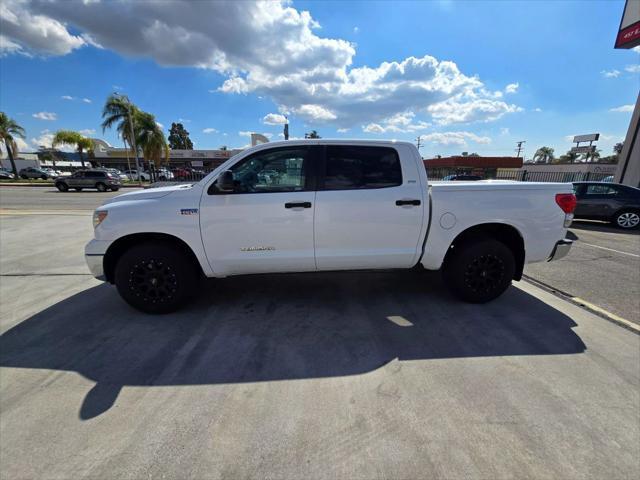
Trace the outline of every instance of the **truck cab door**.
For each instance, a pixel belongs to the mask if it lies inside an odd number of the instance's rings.
[[[312,271],[316,269],[314,254],[313,222],[315,206],[315,153],[318,147],[308,146],[281,147],[260,150],[240,160],[229,169],[233,176],[233,191],[222,191],[216,182],[211,182],[203,193],[200,205],[200,223],[202,239],[208,260],[213,271],[220,276],[237,274]]]
[[[396,147],[379,146],[328,145],[321,163],[315,213],[315,251],[318,270],[363,269],[408,268],[417,263],[422,248],[421,235],[425,213],[426,188],[421,185],[417,164],[412,151],[402,144]]]

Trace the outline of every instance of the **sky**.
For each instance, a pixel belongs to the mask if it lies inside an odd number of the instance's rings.
[[[287,116],[292,139],[316,129],[323,138],[421,139],[423,157],[458,155],[464,151],[500,156],[513,156],[516,142],[524,140],[527,159],[541,146],[551,146],[559,156],[571,147],[574,134],[600,133],[602,156],[611,155],[614,143],[624,140],[640,85],[640,50],[613,50],[625,0],[593,1],[353,1],[260,1],[216,2],[63,0],[59,1],[3,0],[0,4],[0,109],[27,129],[27,140],[19,142],[20,151],[34,151],[41,145],[49,146],[54,131],[68,128],[121,146],[115,131],[101,131],[101,110],[109,93],[124,93],[140,108],[154,114],[167,133],[172,122],[182,122],[197,149],[246,147],[251,132],[263,133],[274,141],[282,139],[282,123]]]

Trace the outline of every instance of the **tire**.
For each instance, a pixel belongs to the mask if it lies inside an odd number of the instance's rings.
[[[47,176],[43,175],[40,177],[42,180],[47,180],[48,178]]]
[[[121,188],[119,187],[111,187],[111,190],[115,192],[119,190]]]
[[[624,210],[615,214],[611,222],[617,227],[622,229],[629,230],[637,228],[640,224],[640,212],[633,210]]]
[[[107,186],[103,183],[97,183],[96,185],[96,189],[100,192],[106,192],[107,190]]]
[[[81,192],[82,190],[82,188],[78,187],[73,188],[76,190],[74,191]]]
[[[198,283],[198,270],[192,259],[179,248],[168,243],[144,243],[133,246],[122,255],[116,265],[114,278],[117,289],[122,298],[133,307],[143,312],[156,314],[174,312],[187,301],[196,291]]]
[[[68,185],[64,183],[60,182],[55,184],[56,188],[61,192],[67,192],[69,189]]]
[[[478,238],[455,246],[446,260],[443,270],[443,276],[446,284],[453,294],[466,302],[475,303],[486,303],[500,296],[510,285],[515,273],[515,259],[512,251],[505,244],[490,238]]]

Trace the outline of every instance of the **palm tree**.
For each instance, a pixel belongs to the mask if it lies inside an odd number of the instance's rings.
[[[78,132],[66,130],[58,130],[54,136],[52,143],[52,148],[62,144],[75,146],[77,151],[79,154],[83,169],[85,166],[83,152],[89,152],[93,150],[93,141],[90,139],[85,137]]]
[[[167,164],[169,160],[169,148],[164,134],[162,130],[158,125],[153,114],[141,111],[139,111],[134,115],[133,122],[137,145],[142,149],[145,159],[153,162],[157,168],[161,165],[163,157]]]
[[[14,136],[23,139],[25,138],[25,130],[12,119],[7,116],[4,112],[0,112],[0,141],[4,142],[5,148],[12,167],[13,172],[16,178],[18,178],[18,172],[15,163],[15,156],[18,152],[18,148]]]
[[[103,132],[108,128],[115,126],[119,134],[125,143],[128,144],[133,151],[136,159],[136,168],[139,173],[140,167],[136,142],[136,136],[134,124],[134,118],[140,111],[129,99],[126,95],[114,93],[107,98],[103,110],[102,115],[103,119],[102,126]]]
[[[550,147],[543,146],[538,149],[535,153],[533,157],[535,163],[550,163],[554,158],[554,149]]]

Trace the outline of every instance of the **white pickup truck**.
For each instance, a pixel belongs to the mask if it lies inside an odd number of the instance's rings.
[[[131,305],[145,312],[160,313],[175,310],[197,292],[199,278],[261,273],[420,268],[442,271],[446,283],[461,300],[480,303],[495,299],[507,289],[513,279],[520,280],[525,263],[555,260],[567,254],[572,242],[564,238],[576,203],[571,184],[486,181],[428,183],[426,170],[418,150],[410,143],[390,141],[351,141],[322,139],[261,144],[233,157],[197,183],[127,193],[109,200],[94,213],[95,238],[84,249],[88,266],[95,277],[115,284],[121,296]]]

